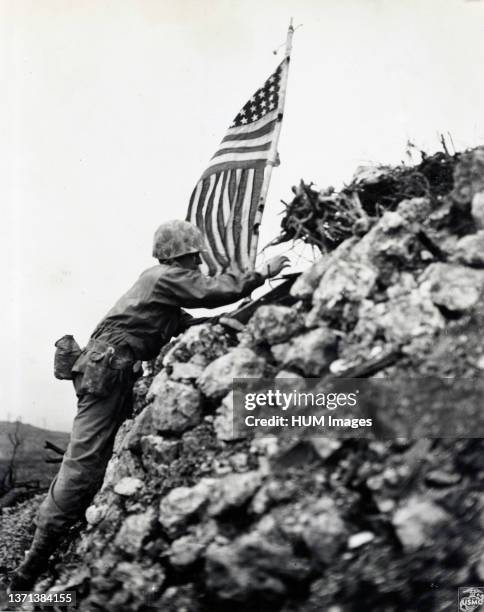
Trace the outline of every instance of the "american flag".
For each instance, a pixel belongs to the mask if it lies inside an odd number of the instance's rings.
[[[282,119],[282,104],[281,86],[289,58],[285,58],[275,71],[255,93],[236,116],[192,193],[186,219],[199,227],[206,239],[207,251],[202,254],[210,275],[222,272],[234,262],[242,269],[250,268],[250,254],[255,219],[268,162],[273,163],[275,155],[274,147],[275,135]]]

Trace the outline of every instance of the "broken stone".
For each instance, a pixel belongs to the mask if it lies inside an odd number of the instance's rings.
[[[281,344],[274,345],[271,350],[274,357],[284,368],[293,367],[298,369],[306,376],[319,376],[330,364],[334,359],[336,355],[337,337],[333,331],[327,327],[320,327],[293,338],[290,342]]]
[[[150,434],[152,435],[144,436],[141,439],[142,460],[145,468],[153,467],[153,465],[162,464],[168,464],[175,460],[179,454],[180,443],[176,440],[167,440],[160,436]]]
[[[234,429],[234,420],[233,393],[231,392],[226,395],[221,404],[216,410],[216,415],[213,424],[218,440],[225,442],[233,441],[244,437],[242,433],[235,434]]]
[[[362,259],[358,261],[349,261],[336,259],[328,267],[321,278],[319,286],[313,295],[313,308],[307,316],[306,324],[309,328],[317,325],[320,318],[344,301],[359,301],[369,296],[374,287],[378,277],[378,270]]]
[[[103,490],[109,487],[114,487],[122,479],[126,477],[130,477],[138,479],[142,481],[144,477],[144,472],[140,460],[129,451],[126,451],[118,456],[113,456],[107,466],[102,487]]]
[[[152,596],[153,598],[160,592],[165,580],[165,574],[163,568],[159,565],[155,565],[148,567],[139,563],[129,562],[122,562],[117,564],[113,572],[112,577],[123,585],[123,589],[132,595],[134,600],[144,605]]]
[[[216,521],[210,521],[196,528],[195,532],[181,537],[172,542],[169,552],[169,559],[171,564],[178,569],[183,569],[191,565],[200,559],[206,548],[216,537],[218,531]]]
[[[454,188],[452,192],[452,196],[455,201],[460,204],[466,204],[471,203],[475,194],[484,191],[484,147],[478,147],[473,150],[462,154],[454,170]]]
[[[206,506],[212,493],[215,483],[215,479],[204,478],[198,484],[193,487],[179,487],[171,490],[161,501],[159,511],[159,521],[167,533],[171,537],[175,537],[181,534],[189,521],[194,515],[201,512]]]
[[[170,381],[167,373],[165,370],[161,370],[154,378],[148,390],[147,396],[147,400],[151,401],[159,395],[163,395],[166,384]]]
[[[247,325],[246,332],[250,339],[250,343],[254,345],[263,343],[274,344],[284,342],[304,328],[304,320],[300,313],[293,308],[283,306],[271,305],[266,305],[258,308]]]
[[[209,516],[217,516],[231,509],[241,506],[249,501],[260,487],[263,479],[262,474],[258,471],[251,471],[246,473],[230,474],[219,480],[213,492],[208,510]]]
[[[324,497],[312,505],[308,510],[311,516],[304,527],[302,533],[302,537],[306,545],[314,557],[319,561],[325,564],[330,564],[337,553],[341,550],[345,543],[347,537],[345,525],[341,518],[334,502],[330,497]]]
[[[135,418],[132,422],[132,424],[125,437],[122,444],[122,448],[137,453],[140,449],[140,441],[143,436],[152,433],[152,406],[150,405],[144,408]]]
[[[262,378],[264,375],[266,364],[265,360],[257,356],[251,349],[244,347],[238,347],[231,350],[226,354],[212,362],[206,369],[198,380],[199,387],[207,397],[217,398],[222,397],[231,390],[234,378]]]
[[[404,220],[402,216],[398,212],[392,211],[387,211],[382,217],[380,221],[380,228],[386,233],[392,232],[394,230],[401,228],[404,224]]]
[[[203,371],[203,367],[199,364],[190,362],[184,363],[177,362],[173,364],[172,369],[170,376],[171,379],[179,381],[188,381],[195,380],[201,375]]]
[[[115,544],[126,553],[135,556],[141,552],[144,543],[146,539],[150,534],[155,524],[155,515],[154,510],[150,509],[143,513],[129,515],[125,520],[115,539]]]
[[[228,349],[226,337],[221,326],[208,323],[190,327],[177,341],[175,345],[168,351],[163,360],[164,367],[180,362],[185,363],[192,360],[196,356],[195,362],[204,367],[214,360],[226,353]]]
[[[191,386],[181,383],[167,380],[163,387],[156,396],[153,403],[152,413],[153,427],[156,431],[162,432],[181,433],[199,424],[202,419],[202,412],[200,404],[200,394],[198,390]]]
[[[132,477],[123,477],[114,487],[114,492],[124,497],[129,497],[134,495],[143,487],[143,483],[140,479]]]
[[[477,304],[484,287],[484,270],[480,270],[458,265],[438,262],[430,265],[421,276],[421,281],[429,283],[431,299],[435,304],[452,312],[463,312],[469,310]]]
[[[484,228],[476,233],[464,236],[458,241],[454,255],[454,259],[459,262],[472,266],[480,267],[484,267]],[[483,203],[484,201],[484,192],[483,195]]]
[[[415,222],[420,223],[426,220],[431,212],[431,206],[430,199],[425,197],[416,197],[410,199],[402,200],[398,205],[396,212],[407,221],[412,223]]]
[[[454,485],[461,481],[461,477],[459,474],[436,469],[429,472],[426,476],[426,481],[431,484],[442,487]]]
[[[348,545],[347,545],[349,549],[355,549],[360,547],[370,542],[375,538],[375,534],[369,531],[363,531],[352,535],[348,540]]]
[[[430,336],[445,327],[445,320],[430,298],[427,292],[419,288],[408,293],[377,304],[368,300],[364,301],[360,306],[358,314],[358,322],[353,332],[353,338],[359,338],[361,342],[371,345],[376,337],[381,337],[383,333],[385,338],[389,342],[405,343],[419,336]]]
[[[134,419],[128,419],[123,422],[116,435],[113,447],[113,454],[119,454],[122,450],[126,448],[125,441],[134,424]]]
[[[426,545],[432,545],[437,529],[443,524],[449,521],[450,517],[443,509],[436,505],[432,501],[419,497],[414,497],[409,499],[405,506],[398,509],[395,513],[392,522],[396,529],[399,538],[405,550],[409,552],[413,552]]]
[[[169,559],[171,564],[178,569],[185,568],[193,564],[200,558],[204,548],[195,535],[192,534],[183,536],[172,542],[169,553]]]
[[[264,537],[260,532],[256,531],[243,535],[229,545],[220,545],[213,542],[208,548],[206,554],[207,587],[221,599],[242,602],[253,598],[276,599],[283,597],[286,593],[289,586],[287,580],[298,581],[306,579],[310,570],[308,564],[294,556],[291,546],[287,543],[271,541],[268,537]]]
[[[107,507],[105,504],[97,506],[93,505],[88,507],[85,514],[86,520],[89,524],[94,526],[101,522],[105,515],[106,515]]]
[[[475,223],[478,228],[482,230],[484,229],[484,191],[475,194],[472,200],[471,213],[473,217]]]
[[[299,299],[307,299],[312,298],[313,293],[318,286],[330,259],[328,255],[323,254],[312,266],[302,272],[302,273],[295,281],[290,291],[291,295]]]

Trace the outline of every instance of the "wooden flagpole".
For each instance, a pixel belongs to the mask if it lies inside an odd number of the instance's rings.
[[[285,49],[285,64],[281,80],[279,93],[278,120],[274,130],[274,135],[267,164],[265,168],[264,177],[256,213],[252,230],[253,234],[251,245],[250,258],[250,263],[251,269],[254,269],[257,255],[257,251],[259,236],[259,231],[270,181],[273,166],[276,164],[278,154],[277,149],[282,123],[289,67],[293,33],[294,31],[292,17],[288,30]]]

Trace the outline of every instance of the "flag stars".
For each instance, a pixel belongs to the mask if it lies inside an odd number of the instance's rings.
[[[278,107],[278,98],[282,69],[280,66],[276,72],[269,77],[261,88],[258,89],[243,107],[236,117],[231,127],[237,127],[243,125],[249,124],[258,120],[265,116],[268,112]]]

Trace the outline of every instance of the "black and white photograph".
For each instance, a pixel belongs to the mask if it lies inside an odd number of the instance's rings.
[[[484,612],[484,0],[0,0],[0,101],[2,337],[0,363],[0,612]]]

